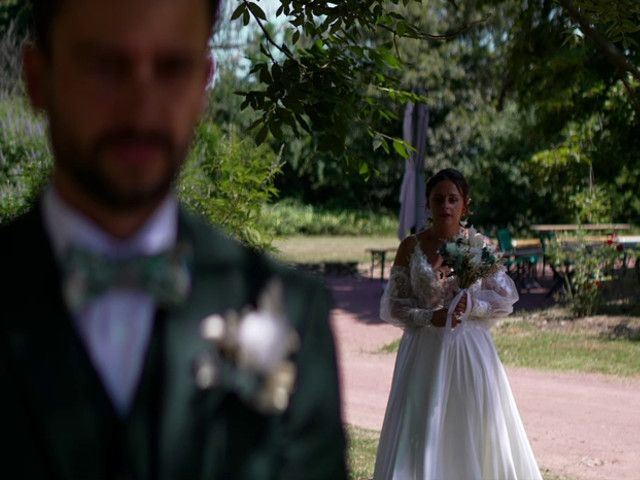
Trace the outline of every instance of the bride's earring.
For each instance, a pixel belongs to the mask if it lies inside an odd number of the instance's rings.
[[[469,212],[468,207],[471,201],[471,198],[467,198],[462,215],[465,216],[465,215],[469,215]],[[460,226],[464,228],[466,228],[468,221],[466,218],[461,218],[460,222]]]

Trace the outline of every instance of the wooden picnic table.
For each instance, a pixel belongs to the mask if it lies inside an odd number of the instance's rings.
[[[630,229],[630,224],[554,224],[535,224],[530,226],[531,230],[542,232],[576,231],[583,230],[597,230],[614,232],[620,230]]]

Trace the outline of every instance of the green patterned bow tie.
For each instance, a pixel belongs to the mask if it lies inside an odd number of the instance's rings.
[[[139,256],[127,258],[111,257],[90,251],[78,246],[72,246],[67,250],[63,264],[64,292],[70,308],[77,312],[98,296],[113,288],[137,289],[147,293],[161,306],[167,307],[179,304],[188,296],[191,286],[190,268],[192,261],[192,252],[189,246],[182,244],[169,251],[151,256]]]

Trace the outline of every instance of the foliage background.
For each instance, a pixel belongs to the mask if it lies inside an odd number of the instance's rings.
[[[637,77],[640,8],[636,2],[618,0],[613,2],[530,0],[419,0],[348,2],[338,6],[320,1],[310,10],[297,0],[258,2],[235,0],[227,2],[220,28],[212,44],[218,68],[207,111],[179,185],[185,202],[247,243],[265,249],[274,235],[301,231],[313,233],[389,231],[387,219],[396,216],[406,153],[399,139],[407,92],[422,91],[430,112],[425,176],[452,165],[466,174],[472,187],[473,223],[488,234],[506,226],[519,235],[528,235],[531,223],[620,222],[640,225],[640,179]],[[0,139],[0,186],[2,222],[29,204],[51,167],[43,120],[29,113],[21,91],[19,53],[28,33],[28,12],[18,0],[0,0],[0,119],[3,123]],[[328,216],[285,228],[283,220],[296,204],[302,212],[310,207]],[[614,50],[603,49],[570,11],[575,5]],[[619,67],[620,56],[629,67]],[[289,14],[278,16],[278,7]]]

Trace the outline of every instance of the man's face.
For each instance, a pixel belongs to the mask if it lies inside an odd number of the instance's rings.
[[[54,20],[51,36],[51,53],[47,58],[39,51],[26,71],[33,103],[46,111],[49,118],[52,143],[58,170],[76,188],[82,189],[94,200],[113,209],[144,206],[157,201],[166,194],[186,155],[204,102],[205,90],[211,71],[207,48],[210,30],[208,5],[204,0],[66,0]]]

